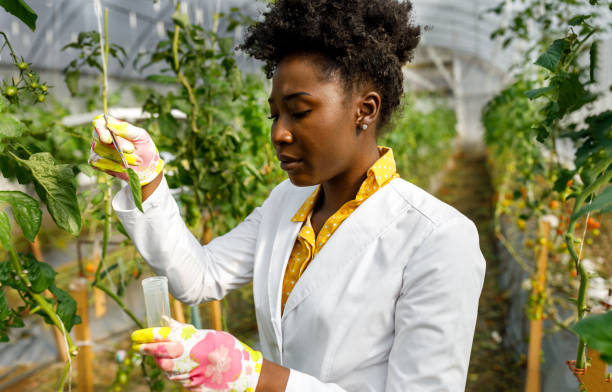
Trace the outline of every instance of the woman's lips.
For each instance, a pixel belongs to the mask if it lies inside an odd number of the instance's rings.
[[[303,162],[303,160],[301,159],[280,154],[278,157],[281,163],[280,165],[283,170],[286,171],[292,171],[298,168]]]
[[[280,165],[282,170],[287,171],[293,171],[297,169],[302,163],[303,162],[300,158],[300,160],[283,161],[282,160]]]

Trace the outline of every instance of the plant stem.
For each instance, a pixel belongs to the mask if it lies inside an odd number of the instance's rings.
[[[191,127],[193,132],[197,134],[199,130],[197,126],[197,118],[199,110],[199,107],[191,86],[180,70],[180,64],[178,54],[179,37],[180,31],[180,26],[175,23],[175,28],[173,36],[173,42],[172,47],[174,71],[177,75],[177,78],[182,85],[186,89],[191,108]],[[177,2],[176,11],[180,11],[180,2]]]
[[[606,172],[608,168],[612,163],[612,159],[608,159],[600,166],[601,170],[601,176],[587,187],[576,198],[565,239],[568,250],[575,263],[576,269],[580,277],[580,281],[576,306],[579,320],[583,318],[586,310],[587,289],[589,281],[588,273],[580,261],[574,245],[574,238],[573,234],[575,230],[576,222],[580,216],[575,215],[582,207],[588,197],[592,195],[602,186],[608,183],[612,177],[612,171]],[[579,339],[576,362],[576,369],[583,369],[585,366],[585,357],[586,341]]]
[[[104,43],[103,54],[104,67],[103,68],[103,111],[106,116],[108,113],[108,106],[107,102],[108,90],[107,74],[108,60],[109,47],[108,38],[108,8],[104,8]]]
[[[64,368],[61,375],[57,392],[61,392],[63,391],[65,382],[70,370],[71,365],[71,361],[70,360],[65,363]]]
[[[11,55],[16,65],[19,61],[18,58],[17,58],[11,45],[8,39],[8,38],[4,32],[0,31],[0,36],[1,34],[4,38],[5,42],[9,49]]]
[[[134,315],[117,295],[108,288],[100,283],[99,281],[95,281],[93,285],[97,288],[101,290],[111,297],[121,308],[135,323],[140,329],[145,328],[139,319]]]
[[[27,292],[38,305],[35,309],[38,308],[44,311],[49,317],[53,323],[63,334],[68,345],[68,352],[69,358],[66,364],[58,386],[58,392],[62,392],[67,375],[71,365],[72,360],[76,354],[77,348],[65,328],[63,323],[51,305],[42,295],[35,293],[27,287],[32,286],[28,278],[24,275],[21,263],[14,249],[10,249],[9,251],[12,264],[21,280],[24,282]]]
[[[102,253],[100,262],[98,266],[99,271],[105,260],[107,252],[110,235],[110,217],[112,213],[111,204],[111,185],[110,180],[108,177],[106,180],[107,184],[107,188],[105,192],[105,214],[103,232],[103,236]]]

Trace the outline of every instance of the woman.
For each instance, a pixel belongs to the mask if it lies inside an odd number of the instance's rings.
[[[280,391],[460,391],[464,389],[485,265],[474,224],[459,212],[397,176],[391,149],[377,146],[376,140],[399,104],[402,92],[402,65],[410,59],[420,37],[420,29],[411,24],[411,3],[393,0],[279,0],[270,5],[262,21],[251,28],[241,49],[264,62],[273,84],[269,100],[272,121],[271,140],[289,179],[276,187],[265,202],[232,231],[202,247],[185,226],[161,172],[163,165],[146,131],[110,118],[108,128],[120,136],[132,166],[140,175],[143,184],[144,216],[136,208],[126,187],[113,200],[114,209],[143,257],[158,274],[167,275],[173,295],[188,305],[216,299],[252,280],[259,333],[264,359],[228,334],[196,329],[173,321],[170,328],[136,331],[132,337],[142,352],[156,356],[161,369],[193,390]],[[118,156],[98,154],[112,141],[102,118],[95,121],[98,137],[93,144],[91,165],[122,177]]]

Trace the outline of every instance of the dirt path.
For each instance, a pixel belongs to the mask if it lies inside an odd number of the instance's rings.
[[[492,203],[493,191],[484,156],[472,156],[459,154],[454,157],[449,170],[445,175],[441,186],[436,195],[440,199],[452,205],[476,223],[480,237],[480,246],[487,263],[487,270],[482,294],[480,300],[477,324],[471,358],[466,391],[482,392],[497,391],[495,392],[518,391],[523,389],[522,366],[513,359],[512,352],[503,346],[501,339],[504,335],[507,307],[507,302],[504,295],[497,287],[498,261],[496,255],[493,224],[493,208]]]

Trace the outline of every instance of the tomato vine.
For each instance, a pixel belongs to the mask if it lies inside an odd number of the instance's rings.
[[[495,165],[511,177],[518,169],[521,177],[514,184],[525,184],[511,195],[510,200],[525,198],[523,205],[514,210],[522,211],[518,221],[553,213],[558,215],[557,209],[562,205],[568,215],[560,215],[555,241],[550,242],[561,252],[569,254],[576,279],[575,320],[580,320],[589,313],[587,290],[592,271],[588,271],[581,258],[584,234],[589,227],[596,234],[592,214],[612,213],[612,110],[593,111],[602,93],[596,91],[599,36],[610,28],[597,17],[607,10],[595,1],[545,1],[533,2],[514,14],[509,24],[495,31],[491,38],[504,38],[503,46],[509,46],[514,39],[527,40],[535,34],[539,39],[525,52],[527,59],[534,53],[541,52],[535,60],[536,68],[521,63],[524,71],[516,75],[516,82],[491,101],[483,113],[488,145],[498,153]],[[583,369],[586,365],[584,336],[580,335],[576,359],[576,368]],[[549,303],[551,309],[546,313],[559,325],[570,330],[570,321],[557,319],[554,304]],[[561,144],[571,146],[575,151],[571,160],[563,156]],[[498,200],[502,210],[507,199],[504,184]],[[503,2],[491,11],[501,14],[510,3]],[[531,305],[541,304],[546,298],[532,298]],[[584,232],[577,233],[578,225],[584,219]],[[502,164],[501,156],[508,156],[512,159]],[[542,314],[531,314],[541,319]],[[509,182],[507,176],[501,184]],[[514,115],[507,116],[509,109]],[[547,246],[545,240],[540,246]],[[586,57],[587,66],[582,60]]]

